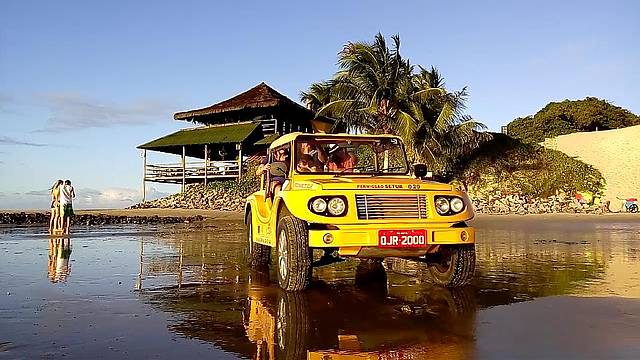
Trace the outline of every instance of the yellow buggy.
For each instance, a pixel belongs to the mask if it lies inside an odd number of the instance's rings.
[[[475,217],[472,205],[466,193],[449,185],[425,179],[426,171],[424,166],[416,165],[410,170],[401,138],[388,135],[312,134],[293,133],[282,136],[272,143],[268,151],[266,164],[260,165],[261,189],[248,197],[245,208],[246,233],[248,244],[248,261],[253,268],[267,267],[270,262],[271,248],[275,248],[276,262],[279,286],[288,291],[302,290],[309,284],[313,267],[331,264],[349,257],[380,259],[398,257],[423,263],[435,283],[453,287],[468,284],[473,275],[475,264],[475,231],[465,222]],[[322,257],[314,262],[313,249],[323,251]]]

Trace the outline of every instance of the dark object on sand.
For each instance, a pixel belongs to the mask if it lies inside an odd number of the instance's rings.
[[[638,199],[636,198],[630,198],[625,200],[625,208],[627,212],[636,213],[637,213],[639,209],[638,204]]]

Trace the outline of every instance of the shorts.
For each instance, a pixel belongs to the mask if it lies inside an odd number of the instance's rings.
[[[62,208],[62,217],[65,218],[74,216],[74,212],[73,209],[72,204],[64,204]]]
[[[54,201],[51,204],[51,209],[58,209],[60,204],[58,203],[60,202]]]
[[[279,184],[282,185],[284,183],[285,179],[284,177],[276,176],[275,176],[271,178],[271,182],[275,184]]]

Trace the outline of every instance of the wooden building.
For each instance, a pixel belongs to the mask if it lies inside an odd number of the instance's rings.
[[[316,117],[314,112],[309,110],[281,94],[263,82],[248,90],[231,98],[204,108],[180,112],[174,115],[175,120],[192,122],[198,126],[181,130],[138,146],[143,152],[144,163],[143,192],[147,181],[152,182],[182,184],[183,190],[187,183],[207,183],[213,180],[239,178],[246,167],[246,158],[264,152],[271,142],[283,134],[296,131],[311,132],[331,132],[334,122],[330,119]],[[179,155],[179,162],[168,164],[147,164],[147,150]]]

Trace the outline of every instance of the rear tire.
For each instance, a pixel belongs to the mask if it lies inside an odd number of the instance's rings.
[[[270,252],[271,248],[269,246],[257,243],[253,241],[253,231],[252,212],[249,208],[245,217],[246,229],[245,236],[247,240],[247,260],[250,268],[255,269],[263,269],[269,266],[270,258]]]
[[[308,230],[305,222],[292,216],[285,216],[279,219],[277,229],[277,243],[276,247],[278,275],[278,280],[280,287],[286,291],[299,291],[304,289],[310,284],[312,269],[312,254],[308,241]]]
[[[441,250],[442,261],[437,263],[429,263],[428,267],[431,279],[438,285],[449,287],[457,287],[469,284],[473,277],[475,270],[475,245],[456,245],[454,246],[443,246]]]

